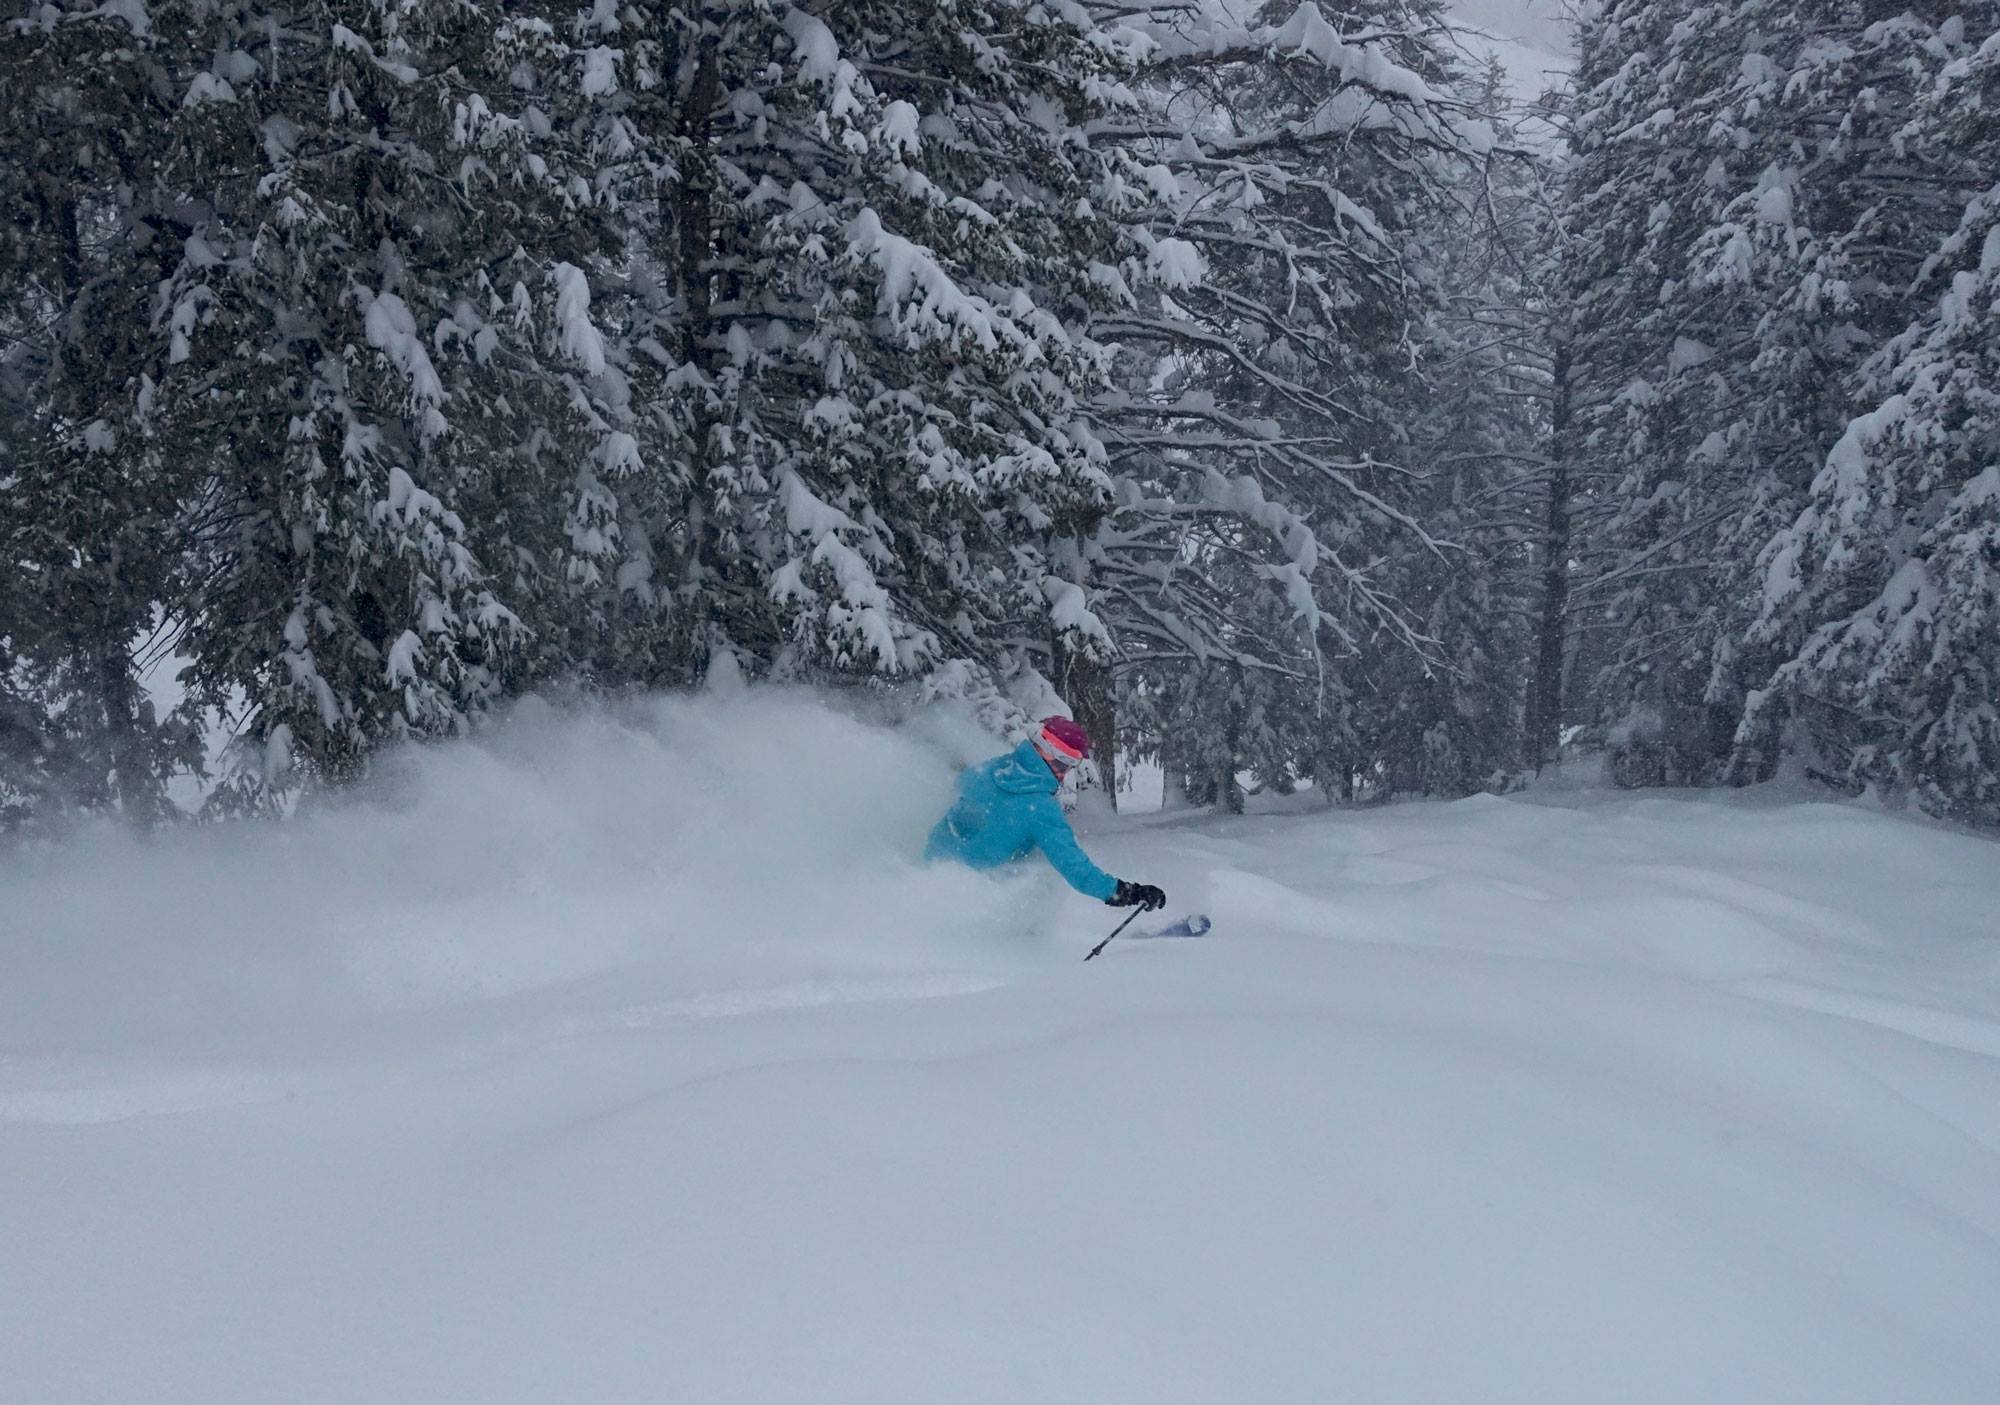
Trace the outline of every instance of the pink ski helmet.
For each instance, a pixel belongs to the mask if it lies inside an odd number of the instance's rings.
[[[1090,743],[1086,731],[1072,719],[1056,716],[1045,719],[1035,742],[1036,750],[1059,772],[1065,772],[1090,755]]]

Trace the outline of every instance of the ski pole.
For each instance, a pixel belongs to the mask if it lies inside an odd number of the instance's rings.
[[[1113,932],[1091,949],[1084,959],[1086,962],[1097,955],[1117,936],[1147,909],[1140,907],[1134,910]]]

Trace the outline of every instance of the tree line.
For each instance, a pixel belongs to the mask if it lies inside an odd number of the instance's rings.
[[[11,195],[0,255],[0,814],[28,829],[96,810],[159,819],[175,777],[202,773],[210,811],[254,809],[363,775],[385,746],[458,736],[523,692],[691,688],[713,672],[978,694],[1046,678],[1111,756],[1157,759],[1190,800],[1240,808],[1244,783],[1447,796],[1504,784],[1579,741],[1604,746],[1627,784],[1745,781],[1796,757],[1834,784],[1906,790],[1943,814],[2000,821],[1993,365],[1993,6],[1934,17],[1840,5],[1607,4],[1580,19],[1574,79],[1525,112],[1426,0],[1333,6],[1096,0],[697,0],[495,5],[442,0],[42,2],[0,30],[0,177]],[[156,707],[146,681],[170,660],[179,700]]]

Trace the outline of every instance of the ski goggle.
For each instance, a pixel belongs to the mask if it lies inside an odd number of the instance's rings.
[[[1084,759],[1083,752],[1072,749],[1045,732],[1036,739],[1035,744],[1038,753],[1059,772],[1066,773]]]
[[[1036,746],[1037,753],[1059,774],[1066,774],[1076,765],[1076,759],[1051,748],[1046,742],[1037,741]]]

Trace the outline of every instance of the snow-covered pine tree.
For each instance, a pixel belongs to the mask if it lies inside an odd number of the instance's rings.
[[[1893,321],[1894,288],[1908,282],[1909,257],[1893,226],[1907,209],[1910,179],[1897,138],[1913,97],[1910,58],[1922,24],[1873,17],[1832,1],[1775,9],[1754,3],[1613,3],[1587,16],[1580,29],[1568,254],[1579,453],[1574,488],[1590,519],[1577,539],[1584,570],[1571,600],[1606,661],[1597,678],[1598,708],[1618,725],[1626,780],[1691,782],[1718,775],[1760,666],[1739,647],[1755,611],[1757,551],[1797,513],[1807,486],[1844,423],[1851,374]]]
[[[1910,791],[1937,814],[2000,825],[2000,187],[1992,183],[2000,164],[2000,5],[1967,6],[1934,27],[1906,15],[1869,31],[1879,53],[1894,56],[1912,95],[1892,136],[1902,184],[1884,190],[1870,225],[1929,252],[1912,278],[1887,290],[1907,299],[1915,315],[1867,360],[1860,383],[1870,409],[1849,421],[1813,482],[1810,502],[1762,555],[1764,598],[1749,644],[1779,658],[1768,687],[1757,692],[1737,740],[1746,770],[1763,768],[1788,714],[1795,716],[1811,765],[1834,781]]]
[[[591,59],[580,91],[610,154],[609,174],[644,245],[634,269],[633,348],[668,367],[646,430],[665,447],[637,515],[645,574],[677,610],[683,679],[719,649],[758,669],[907,674],[959,656],[991,661],[1013,642],[1046,638],[1075,602],[1052,577],[1050,535],[1059,523],[1102,510],[1110,485],[1084,408],[1103,379],[1104,352],[1075,328],[1101,293],[1086,272],[1118,230],[1088,205],[1099,163],[1080,130],[1123,61],[1091,24],[1061,7],[1015,0],[885,0],[802,8],[762,0],[694,0],[677,4],[601,5],[584,26]]]
[[[1754,410],[1728,375],[1755,351],[1756,300],[1742,289],[1707,286],[1693,268],[1694,248],[1738,189],[1738,151],[1754,148],[1759,133],[1742,125],[1734,100],[1749,20],[1726,5],[1618,3],[1614,0],[1581,23],[1568,203],[1579,237],[1565,251],[1575,330],[1572,347],[1579,453],[1572,488],[1593,510],[1575,545],[1585,576],[1573,585],[1570,602],[1609,645],[1610,660],[1598,682],[1600,706],[1665,751],[1650,779],[1693,780],[1715,751],[1702,702],[1711,650],[1728,628],[1716,615],[1728,592],[1728,566],[1714,557],[1725,524],[1740,511],[1745,465],[1727,451],[1731,411]],[[1722,346],[1738,354],[1717,364]]]
[[[1425,649],[1412,611],[1386,591],[1380,564],[1390,551],[1427,549],[1424,532],[1404,505],[1413,485],[1402,421],[1411,381],[1409,329],[1436,296],[1408,259],[1413,233],[1443,208],[1451,160],[1491,147],[1492,134],[1444,84],[1449,71],[1432,5],[1387,3],[1326,13],[1313,4],[1259,6],[1246,25],[1182,6],[1107,6],[1147,32],[1137,112],[1107,115],[1095,130],[1130,149],[1102,201],[1133,226],[1130,253],[1100,274],[1126,305],[1094,326],[1127,349],[1119,389],[1105,404],[1106,435],[1121,482],[1118,508],[1077,553],[1124,649],[1135,742],[1175,736],[1192,790],[1229,793],[1239,767],[1276,779],[1329,752],[1314,735],[1338,727],[1346,685],[1334,661],[1380,630],[1406,649]],[[1193,753],[1199,747],[1248,748],[1232,756]]]
[[[595,480],[635,466],[602,336],[589,320],[589,266],[606,259],[593,184],[552,139],[538,94],[570,58],[555,25],[569,12],[515,4],[500,12],[447,3],[312,3],[276,10],[193,1],[152,4],[148,29],[133,40],[162,70],[145,187],[169,261],[150,291],[149,336],[115,413],[124,433],[199,473],[180,520],[183,574],[165,603],[189,657],[187,706],[239,717],[245,748],[226,797],[255,796],[287,775],[352,776],[384,741],[454,734],[504,689],[531,602],[556,597],[566,577],[606,549],[594,512]]]
[[[1494,116],[1501,139],[1495,158],[1461,163],[1455,201],[1419,240],[1425,263],[1447,296],[1427,315],[1417,334],[1420,353],[1415,413],[1408,414],[1411,464],[1423,474],[1410,500],[1413,512],[1442,544],[1439,550],[1399,553],[1385,564],[1395,597],[1410,602],[1440,658],[1436,664],[1405,648],[1379,649],[1367,669],[1373,705],[1360,709],[1380,738],[1367,748],[1391,789],[1457,796],[1485,786],[1519,766],[1537,605],[1546,586],[1546,498],[1554,487],[1549,442],[1555,408],[1549,260],[1555,232],[1547,194],[1548,158],[1520,143],[1506,114],[1506,76],[1495,66],[1476,76],[1475,102]]]
[[[304,4],[282,7],[156,1],[148,6],[41,6],[35,22],[52,43],[95,35],[103,64],[52,128],[56,142],[78,147],[110,206],[97,216],[103,285],[131,299],[114,353],[57,383],[77,404],[51,419],[72,441],[77,486],[130,517],[160,564],[130,584],[127,616],[165,615],[171,642],[188,653],[186,720],[214,708],[241,724],[247,763],[229,795],[257,795],[297,763],[311,775],[351,775],[381,741],[456,732],[500,688],[509,647],[524,633],[516,610],[601,548],[589,522],[592,464],[615,471],[630,458],[581,266],[600,259],[592,183],[557,159],[535,96],[538,72],[567,61],[551,19],[516,5],[499,18],[452,4]],[[89,524],[80,541],[119,542],[107,524]]]
[[[0,25],[0,105],[9,115],[9,136],[0,145],[0,188],[8,191],[11,216],[0,233],[0,654],[0,812],[47,818],[69,807],[112,808],[141,823],[163,812],[166,778],[197,755],[193,733],[155,715],[141,682],[137,651],[176,568],[177,515],[197,469],[138,436],[110,403],[144,390],[137,372],[152,288],[163,267],[158,225],[168,214],[147,184],[165,77],[149,48],[143,8],[40,4]]]
[[[1520,108],[1501,105],[1502,75],[1493,72],[1485,80],[1487,99],[1511,118],[1506,156],[1485,166],[1474,205],[1485,215],[1477,230],[1491,263],[1467,319],[1488,329],[1491,338],[1477,343],[1495,375],[1466,392],[1493,400],[1498,417],[1488,458],[1494,481],[1480,496],[1490,495],[1504,522],[1527,512],[1514,546],[1496,559],[1490,581],[1503,592],[1500,608],[1523,633],[1519,763],[1536,771],[1559,756],[1575,693],[1570,643],[1574,524],[1589,502],[1575,491],[1572,348],[1576,329],[1563,276],[1571,245],[1596,233],[1575,227],[1562,203],[1564,160],[1558,143],[1573,93],[1563,81]]]

